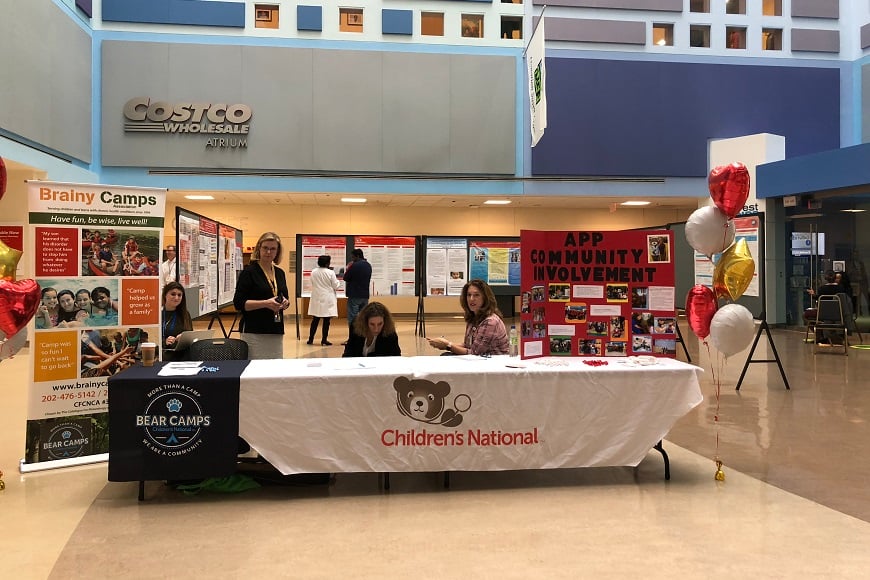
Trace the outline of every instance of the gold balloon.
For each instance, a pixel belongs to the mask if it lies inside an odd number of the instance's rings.
[[[714,476],[716,481],[725,481],[725,474],[723,470],[722,469],[722,462],[720,461],[716,461],[717,469]]]
[[[0,280],[15,281],[15,276],[17,265],[22,256],[23,252],[9,247],[0,239]]]
[[[713,287],[717,297],[733,300],[740,298],[747,289],[753,278],[755,271],[755,264],[748,247],[746,240],[741,238],[722,253],[714,269]]]

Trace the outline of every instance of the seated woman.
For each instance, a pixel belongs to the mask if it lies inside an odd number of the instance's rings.
[[[468,354],[485,356],[496,355],[505,355],[509,353],[509,341],[506,329],[496,302],[495,295],[487,283],[476,278],[466,283],[460,296],[460,303],[463,309],[466,326],[465,336],[462,344],[455,344],[443,337],[439,338],[428,339],[430,345],[448,353],[461,355]]]
[[[402,356],[392,315],[383,303],[375,302],[370,302],[358,313],[353,322],[351,335],[345,347],[343,357],[392,356]]]
[[[163,306],[161,319],[162,337],[162,344],[164,349],[171,349],[175,347],[178,335],[182,332],[193,330],[192,320],[187,309],[184,288],[180,283],[172,281],[166,284],[162,290]]]

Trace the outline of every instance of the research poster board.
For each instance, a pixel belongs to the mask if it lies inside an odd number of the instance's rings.
[[[338,292],[339,297],[345,297],[343,276],[347,266],[351,259],[351,250],[362,249],[365,259],[372,265],[372,276],[369,290],[372,298],[379,296],[417,296],[418,258],[418,238],[414,236],[301,234],[297,236],[297,256],[301,256],[301,260],[297,258],[297,296],[311,297],[311,273],[317,266],[317,260],[320,255],[329,255],[331,259],[331,266],[342,285]]]
[[[675,277],[673,232],[666,230],[606,231],[543,231],[523,230],[520,235],[522,274],[520,319],[521,357],[564,356],[624,357],[641,355],[676,357]]]
[[[311,235],[306,234],[297,236],[297,296],[306,297],[311,297],[311,273],[317,266],[318,257],[322,255],[329,255],[331,259],[331,267],[341,282],[341,286],[337,293],[341,297],[345,297],[344,284],[342,280],[349,254],[347,236],[339,235]]]
[[[518,296],[521,279],[520,240],[516,238],[494,237],[480,238],[458,237],[425,237],[424,241],[425,253],[425,264],[426,296],[459,296],[464,286],[469,280],[480,279],[490,285],[497,296]]]
[[[208,314],[217,312],[219,303],[218,259],[218,239],[219,225],[217,221],[180,207],[176,209],[178,281],[184,286],[188,310],[192,318],[197,318]]]
[[[159,341],[161,302],[159,287],[159,256],[162,248],[166,189],[33,181],[27,184],[31,246],[28,250],[36,280],[41,288],[41,304],[32,322],[32,367],[29,386],[25,455],[22,471],[83,463],[108,453],[108,377],[133,365],[140,359],[140,344],[149,341]]]
[[[237,280],[240,273],[243,268],[242,239],[242,231],[225,224],[218,223],[218,251],[217,262],[219,289],[218,294],[218,309],[232,304]]]
[[[416,295],[417,267],[417,238],[413,236],[353,236],[353,249],[360,249],[372,267],[372,273],[370,293],[373,298],[377,296],[412,296]]]

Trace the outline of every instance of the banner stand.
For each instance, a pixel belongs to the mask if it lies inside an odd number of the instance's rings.
[[[107,462],[109,458],[108,452],[103,454],[91,455],[66,459],[59,459],[50,461],[31,463],[26,463],[23,458],[19,460],[19,472],[23,474],[40,471],[85,465],[102,462]]]

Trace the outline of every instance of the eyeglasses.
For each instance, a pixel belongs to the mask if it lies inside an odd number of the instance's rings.
[[[263,252],[277,252],[279,248],[275,247],[269,247],[261,246],[260,251]]]

